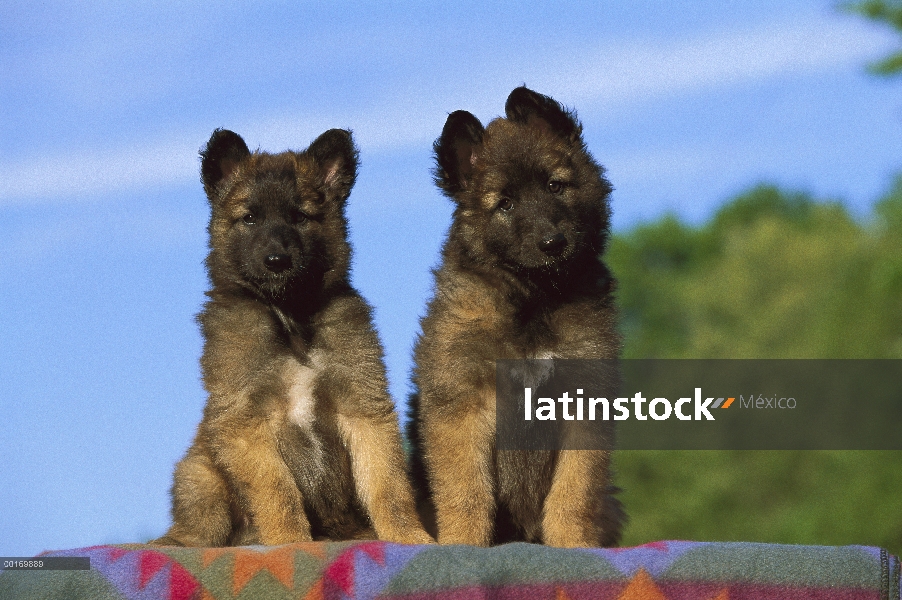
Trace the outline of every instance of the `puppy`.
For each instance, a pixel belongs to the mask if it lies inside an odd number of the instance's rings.
[[[210,252],[206,261],[211,287],[199,321],[205,342],[201,364],[208,399],[196,437],[176,469],[171,493],[173,525],[157,545],[214,546],[249,544],[275,545],[317,539],[378,538],[397,542],[424,543],[431,541],[418,520],[408,479],[394,407],[388,394],[381,347],[371,321],[371,309],[349,283],[350,252],[344,208],[356,176],[358,155],[349,132],[335,129],[323,133],[304,152],[251,153],[241,137],[228,130],[216,130],[201,153],[203,184],[212,209],[209,231]]]
[[[495,435],[496,359],[617,359],[621,345],[613,296],[614,280],[601,258],[609,236],[609,195],[612,189],[601,168],[586,150],[577,118],[552,99],[520,86],[511,93],[506,104],[506,117],[493,120],[486,128],[465,110],[451,113],[435,146],[436,184],[456,204],[440,267],[435,273],[435,294],[421,323],[422,333],[415,347],[414,383],[419,391],[413,395],[408,433],[414,448],[412,474],[426,494],[421,500],[434,508],[439,543],[486,545],[518,540],[562,547],[612,546],[619,540],[624,515],[610,483],[609,450],[497,451]]]

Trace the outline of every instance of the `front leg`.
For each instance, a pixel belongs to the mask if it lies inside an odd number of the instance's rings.
[[[546,545],[558,547],[594,547],[599,545],[604,533],[600,530],[599,515],[603,505],[607,479],[609,452],[598,450],[560,450],[551,487],[543,505],[542,527],[543,541]]]
[[[495,469],[492,453],[494,433],[494,412],[484,407],[466,406],[461,413],[453,403],[422,417],[421,433],[424,456],[437,516],[438,540],[439,544],[465,544],[488,547],[492,542],[494,530],[493,520],[496,508],[495,491]],[[489,406],[494,407],[494,401]]]
[[[416,513],[412,490],[406,475],[399,429],[393,411],[383,416],[339,415],[338,420],[340,432],[350,454],[354,481],[358,496],[368,513],[379,540],[420,545],[435,542],[424,530]]]
[[[277,428],[269,420],[249,418],[238,423],[220,424],[215,433],[215,458],[234,483],[259,532],[260,542],[264,545],[279,545],[312,540],[309,522],[305,514],[303,498],[287,466],[280,456],[275,432]]]
[[[613,425],[600,432],[582,421],[566,426],[565,448],[603,448],[598,450],[560,450],[551,486],[543,505],[543,541],[546,545],[561,547],[591,547],[618,542],[624,517],[620,503],[611,494],[614,489],[610,485],[610,450],[613,446]],[[580,382],[596,391],[597,395],[609,398],[616,397],[620,379],[620,369],[617,361],[621,339],[616,329],[616,311],[605,296],[565,305],[553,315],[551,324],[559,336],[555,356],[562,359],[593,359],[588,366],[580,360],[576,371],[568,371],[567,380]]]
[[[150,542],[151,545],[168,545],[202,547],[217,547],[227,545],[233,527],[230,512],[230,493],[228,484],[221,470],[214,465],[208,453],[195,442],[189,449],[186,456],[177,464],[174,475],[174,483],[171,491],[173,524],[163,537]]]

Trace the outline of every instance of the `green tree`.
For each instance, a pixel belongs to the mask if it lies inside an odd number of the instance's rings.
[[[877,206],[869,222],[859,223],[837,202],[819,202],[802,193],[786,193],[772,186],[758,186],[723,206],[709,222],[693,228],[670,216],[613,238],[609,256],[611,266],[620,281],[619,296],[625,340],[624,357],[698,358],[902,358],[902,255],[897,248],[902,235],[902,178]]]
[[[902,175],[865,220],[854,219],[841,204],[816,200],[805,193],[790,193],[769,185],[757,186],[726,203],[710,220],[694,227],[670,215],[614,236],[607,259],[619,281],[618,293],[627,358],[902,358]],[[898,510],[902,478],[902,452],[846,451],[619,451],[613,456],[624,501],[631,518],[623,539],[626,546],[661,539],[732,540],[812,544],[862,544],[883,546],[898,554],[902,548],[902,517]]]
[[[902,0],[862,0],[862,1],[845,5],[846,9],[864,16],[872,20],[884,23],[892,27],[902,35]],[[888,76],[902,74],[902,49],[869,66],[869,70],[874,74]]]
[[[708,222],[693,227],[670,215],[613,237],[608,260],[619,281],[618,297],[627,358],[902,358],[902,174],[865,221],[855,220],[839,203],[818,201],[803,193],[788,193],[773,186],[759,185],[724,205]],[[902,514],[898,511],[902,483],[902,451],[618,451],[613,456],[630,521],[623,538],[626,546],[661,539],[732,540],[813,544],[862,544],[883,546],[898,554],[902,549]],[[902,31],[902,0],[859,0],[843,8]],[[902,49],[869,67],[872,73],[885,76],[902,74]]]

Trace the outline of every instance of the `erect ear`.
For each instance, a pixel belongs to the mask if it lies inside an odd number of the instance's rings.
[[[313,158],[320,175],[324,193],[324,200],[343,202],[347,199],[356,179],[358,164],[358,151],[354,144],[351,132],[339,129],[330,129],[322,134],[309,146],[307,153]]]
[[[240,162],[249,156],[250,152],[244,140],[237,134],[231,131],[223,129],[216,129],[213,133],[205,148],[199,152],[202,159],[201,168],[201,177],[207,193],[211,194],[217,185],[224,179],[228,178],[237,168]]]
[[[566,110],[555,100],[547,96],[539,94],[523,86],[513,89],[506,102],[505,109],[506,115],[509,120],[521,123],[553,133],[571,141],[576,141],[581,135],[582,127],[572,112]]]
[[[436,184],[450,196],[468,188],[471,183],[478,152],[481,146],[485,130],[477,117],[466,111],[460,110],[452,113],[448,116],[441,135],[433,144],[436,166],[434,173]]]

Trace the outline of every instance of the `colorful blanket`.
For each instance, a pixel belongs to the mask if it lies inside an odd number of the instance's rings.
[[[812,600],[900,600],[900,561],[879,548],[856,546],[834,547],[776,545],[751,543],[715,543],[663,541],[632,548],[568,550],[518,543],[487,549],[462,546],[409,546],[381,542],[307,543],[273,547],[203,548],[155,548],[139,545],[101,546],[47,553],[42,557],[89,557],[90,570],[8,570],[0,572],[0,599],[60,599],[270,600],[277,599],[334,600],[356,599],[441,600],[502,599],[721,600],[802,598]]]

